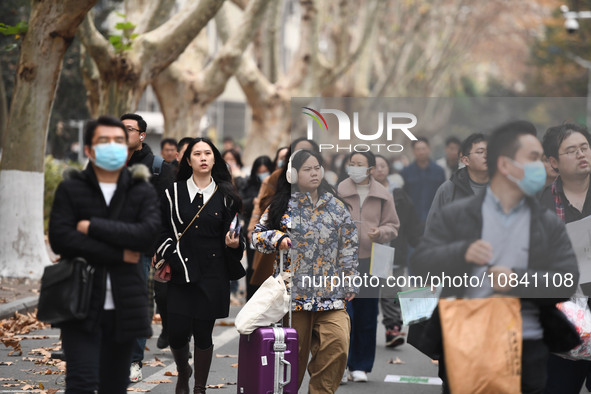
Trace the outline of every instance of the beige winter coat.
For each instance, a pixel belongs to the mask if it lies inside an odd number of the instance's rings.
[[[360,245],[358,255],[360,259],[370,258],[372,242],[383,243],[388,243],[398,236],[398,229],[400,224],[394,203],[393,197],[384,186],[370,177],[370,182],[369,193],[364,202],[362,207],[360,207],[360,198],[357,191],[356,185],[349,177],[338,185],[338,195],[346,201],[351,206],[350,211],[352,217],[357,227]],[[373,241],[368,236],[370,229],[375,227],[379,228],[379,236],[377,240]]]

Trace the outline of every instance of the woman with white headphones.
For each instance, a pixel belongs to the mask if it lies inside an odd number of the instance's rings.
[[[346,366],[349,343],[350,321],[344,306],[353,299],[358,290],[353,279],[357,276],[357,230],[344,203],[336,197],[335,191],[323,178],[322,158],[315,152],[300,150],[292,155],[277,186],[277,191],[271,203],[256,226],[252,238],[253,245],[261,252],[270,253],[280,250],[291,250],[284,270],[292,274],[292,326],[297,330],[299,338],[299,351],[298,375],[300,387],[307,369],[310,375],[309,393],[336,392]]]

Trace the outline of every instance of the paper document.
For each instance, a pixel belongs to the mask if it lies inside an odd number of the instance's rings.
[[[580,283],[584,283],[591,282],[591,215],[583,219],[566,224],[566,228],[576,256],[580,273]]]
[[[392,273],[393,264],[395,252],[395,249],[389,246],[376,243],[372,243],[372,247],[370,267],[370,274],[377,277],[384,278],[389,277]]]
[[[398,295],[404,325],[408,325],[420,322],[430,318],[438,302],[439,297],[443,287],[437,287],[433,293],[430,287],[424,287],[403,292],[399,292]]]
[[[420,384],[435,385],[442,385],[442,380],[437,377],[432,377],[410,376],[387,375],[383,382],[404,383]]]

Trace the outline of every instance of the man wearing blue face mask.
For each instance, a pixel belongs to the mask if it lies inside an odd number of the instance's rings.
[[[576,259],[564,225],[553,213],[543,208],[533,196],[544,187],[546,177],[542,157],[542,146],[536,137],[535,127],[530,122],[516,121],[505,125],[494,131],[488,143],[487,166],[491,181],[484,195],[465,198],[445,206],[434,214],[432,220],[412,259],[412,264],[418,274],[463,276],[485,278],[479,286],[467,281],[456,287],[444,285],[441,297],[485,298],[495,295],[506,295],[520,298],[522,327],[521,393],[543,393],[546,381],[546,362],[550,352],[566,351],[578,344],[578,334],[557,308],[555,303],[567,300],[575,291],[579,275]],[[421,350],[433,357],[439,357],[440,377],[446,383],[447,371],[455,366],[444,364],[445,349],[442,344],[438,313],[436,309],[423,334]],[[534,275],[560,276],[564,279],[568,273],[572,281],[568,283],[534,283]],[[512,276],[520,279],[511,283],[497,278]],[[444,393],[449,388],[444,383]],[[468,375],[472,371],[462,371]]]
[[[136,337],[145,337],[151,335],[147,293],[141,268],[138,264],[141,252],[149,248],[159,233],[161,225],[156,193],[148,181],[149,173],[143,166],[128,169],[124,167],[127,157],[127,133],[123,124],[117,118],[102,116],[87,123],[84,136],[84,151],[91,161],[83,171],[73,170],[68,172],[56,192],[49,223],[49,238],[52,249],[65,258],[82,257],[95,268],[89,312],[85,319],[67,322],[59,325],[62,330],[62,343],[67,365],[66,392],[125,393],[129,380],[129,367],[132,349]]]

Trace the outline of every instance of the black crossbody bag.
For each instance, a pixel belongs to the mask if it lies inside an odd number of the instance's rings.
[[[45,267],[41,282],[41,289],[38,303],[37,320],[55,325],[69,321],[85,319],[88,315],[92,291],[95,268],[81,257],[61,258],[58,263]],[[116,201],[109,216],[110,219],[118,219],[126,198],[126,194]]]

